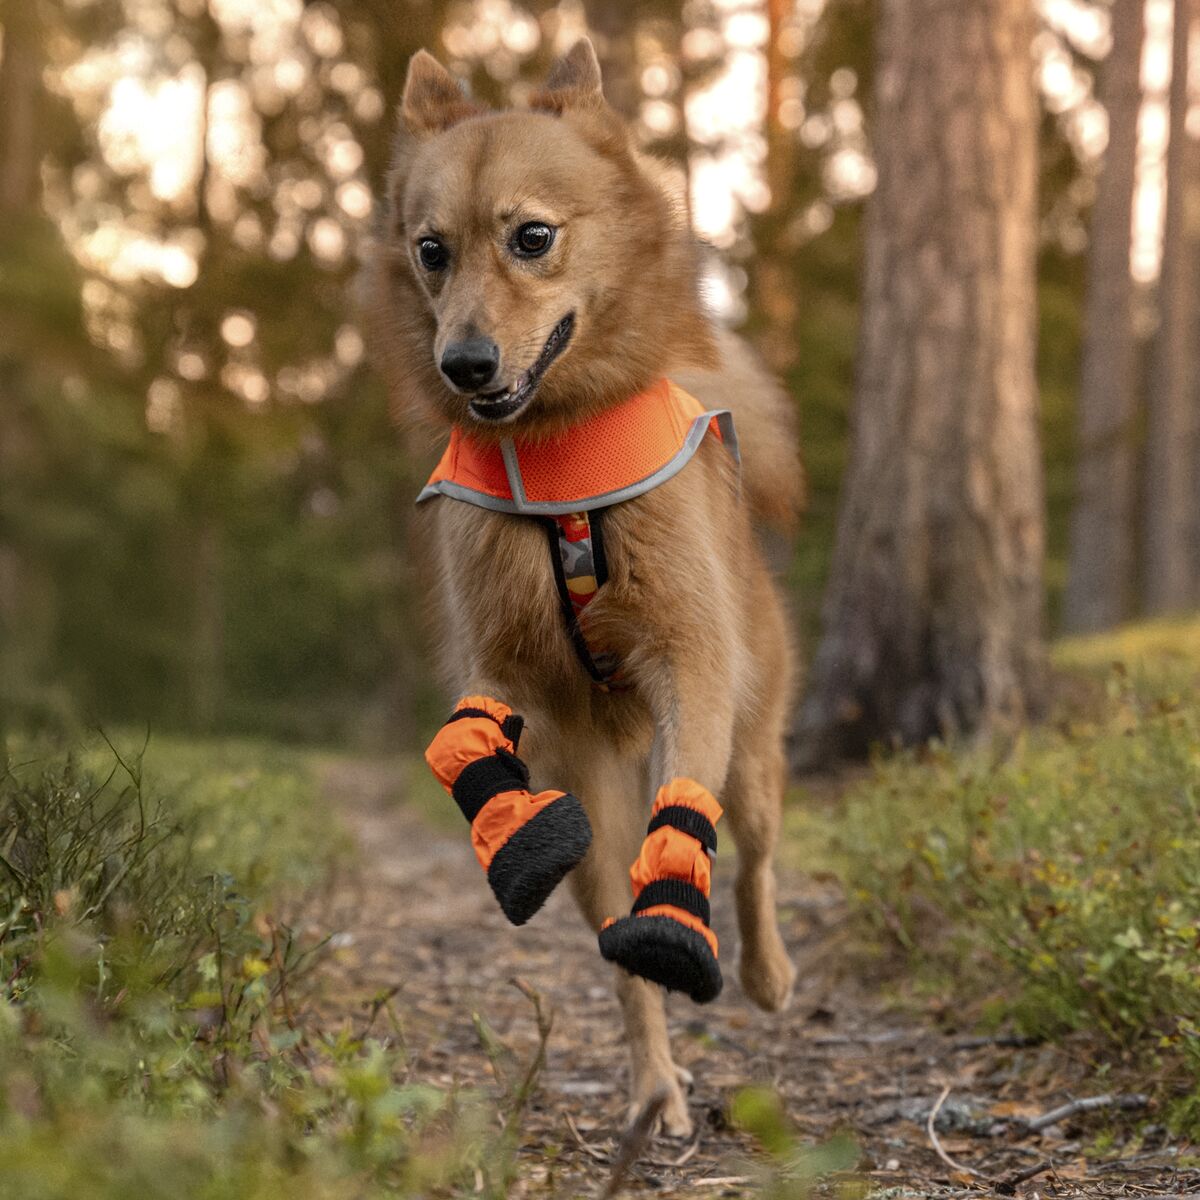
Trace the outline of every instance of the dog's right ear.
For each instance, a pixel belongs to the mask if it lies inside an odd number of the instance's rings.
[[[419,138],[440,132],[465,119],[484,111],[467,97],[458,81],[429,53],[422,48],[410,59],[400,109],[401,120],[408,132]]]

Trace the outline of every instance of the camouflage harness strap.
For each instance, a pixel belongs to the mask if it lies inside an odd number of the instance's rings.
[[[547,518],[546,524],[551,544],[551,559],[566,628],[577,656],[597,688],[607,692],[625,691],[630,684],[622,678],[619,662],[615,654],[589,639],[586,632],[586,609],[608,578],[602,530],[604,508]]]

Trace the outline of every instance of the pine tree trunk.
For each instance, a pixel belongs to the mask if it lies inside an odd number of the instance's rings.
[[[38,196],[41,150],[38,129],[42,92],[41,78],[42,64],[37,4],[9,4],[3,11],[3,51],[0,60],[0,216],[24,216],[34,207]]]
[[[796,322],[798,314],[791,257],[785,245],[787,227],[793,215],[793,188],[796,158],[796,134],[784,126],[779,116],[790,64],[781,47],[792,6],[784,0],[766,0],[768,39],[766,48],[767,90],[764,124],[767,152],[765,173],[771,196],[770,208],[753,222],[757,250],[752,269],[754,305],[765,320],[765,327],[756,340],[759,349],[776,372],[788,371],[796,362]]]
[[[3,8],[3,41],[0,56],[0,217],[8,223],[0,233],[0,259],[6,234],[20,237],[26,228],[24,220],[36,211],[39,197],[39,171],[42,149],[37,122],[42,101],[41,60],[36,6],[11,4]],[[35,590],[30,584],[33,572],[19,541],[0,523],[0,748],[9,705],[21,690],[30,685],[47,639],[34,636],[31,620]],[[0,340],[0,488],[29,453],[24,409],[28,374],[25,362]]]
[[[1193,339],[1195,304],[1194,255],[1188,255],[1190,181],[1195,169],[1196,146],[1187,132],[1189,37],[1195,0],[1175,0],[1166,203],[1160,295],[1161,323],[1156,339],[1146,425],[1143,597],[1146,612],[1153,615],[1181,611],[1196,602],[1195,515],[1196,490],[1194,465],[1197,425],[1194,413],[1194,377],[1196,362]]]
[[[1038,115],[1031,58],[1032,16],[1029,0],[882,0],[875,133],[879,185],[868,209],[863,315],[849,469],[843,488],[832,571],[823,611],[824,627],[802,716],[801,765],[867,750],[871,743],[1008,728],[1040,709],[1044,683],[1042,566],[1044,530],[1035,373],[1036,146]]]
[[[1091,220],[1083,354],[1077,425],[1076,493],[1071,518],[1063,625],[1068,632],[1090,632],[1112,627],[1128,614],[1133,590],[1135,482],[1136,349],[1132,317],[1133,283],[1130,271],[1131,237],[1141,95],[1140,73],[1145,24],[1144,0],[1115,0],[1112,12],[1113,47],[1101,73],[1100,94],[1108,115],[1109,135]]]

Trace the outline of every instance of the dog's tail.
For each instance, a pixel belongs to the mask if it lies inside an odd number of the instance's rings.
[[[726,408],[732,410],[742,458],[742,486],[757,517],[783,532],[791,532],[805,504],[806,482],[799,452],[796,409],[790,396],[773,377],[744,340],[724,329],[717,337],[722,364],[716,371],[683,370],[672,374],[674,380],[709,408]]]

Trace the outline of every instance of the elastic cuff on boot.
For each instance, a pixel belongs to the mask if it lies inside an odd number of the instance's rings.
[[[432,771],[472,825],[472,847],[506,916],[514,925],[524,924],[540,908],[558,883],[585,856],[591,840],[590,824],[580,802],[570,794],[550,790],[534,796],[528,791],[529,771],[516,752],[523,721],[506,706],[486,696],[465,697],[425,753]]]
[[[692,780],[676,779],[659,791],[641,854],[630,871],[635,897],[630,916],[605,922],[598,937],[602,956],[630,972],[675,991],[685,992],[697,1003],[709,1002],[719,994],[723,983],[718,958],[718,943],[710,924],[711,855],[716,851],[715,825],[723,811],[708,791]]]

